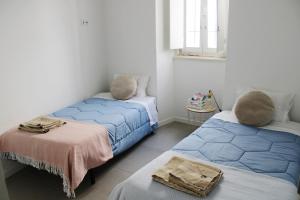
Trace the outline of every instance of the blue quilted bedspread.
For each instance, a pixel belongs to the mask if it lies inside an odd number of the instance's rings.
[[[269,130],[246,126],[240,124],[227,122],[217,119],[212,118],[202,125],[202,126],[189,136],[176,145],[173,150],[194,156],[201,159],[221,164],[235,167],[284,179],[297,185],[300,173],[300,137],[290,133]]]
[[[108,129],[110,141],[112,145],[114,156],[124,151],[129,148],[140,140],[147,135],[151,133],[153,129],[150,125],[149,118],[146,109],[141,105],[136,103],[132,103],[120,101],[96,98],[90,98],[83,101],[55,112],[51,115],[60,118],[69,119],[93,123],[97,123],[103,125]]]

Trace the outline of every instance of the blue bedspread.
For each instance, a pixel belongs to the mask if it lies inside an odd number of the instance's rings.
[[[108,129],[110,141],[112,145],[114,156],[126,150],[139,141],[144,137],[152,132],[154,127],[150,127],[150,121],[146,109],[141,105],[136,103],[132,103],[114,100],[95,98],[90,98],[83,101],[55,112],[51,115],[60,118],[69,119],[93,123],[97,123],[103,125]]]
[[[193,133],[175,146],[173,150],[194,156],[201,159],[221,164],[235,167],[284,179],[297,185],[300,173],[300,137],[290,133],[274,131],[241,125],[241,124],[226,122],[222,120],[212,118],[205,123]]]

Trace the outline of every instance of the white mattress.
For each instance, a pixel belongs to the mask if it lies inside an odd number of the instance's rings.
[[[158,116],[156,103],[156,99],[155,97],[147,96],[145,97],[134,97],[128,100],[125,101],[127,102],[138,103],[144,106],[148,114],[150,120],[150,124],[151,126],[157,123],[158,123]],[[111,94],[112,93],[106,92],[108,93],[100,93],[95,95],[94,98],[95,98],[114,99]]]
[[[260,128],[266,129],[278,131],[288,132],[300,136],[300,123],[295,122],[291,121],[287,121],[289,122],[273,122],[270,124]],[[221,119],[222,120],[235,123],[239,123],[235,115],[232,111],[224,111],[214,115],[213,118]]]

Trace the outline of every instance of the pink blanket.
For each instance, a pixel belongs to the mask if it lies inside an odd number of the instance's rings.
[[[17,160],[21,163],[33,166],[39,169],[47,170],[49,172],[61,176],[64,184],[64,190],[67,194],[68,197],[75,197],[74,191],[79,185],[89,169],[99,166],[113,157],[111,145],[110,144],[107,130],[102,126],[94,124],[87,124],[71,121],[67,121],[66,125],[51,130],[45,134],[39,134],[26,132],[18,130],[17,127],[10,130],[0,136],[0,156],[5,159]]]

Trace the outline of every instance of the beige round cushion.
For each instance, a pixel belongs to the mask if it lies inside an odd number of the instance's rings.
[[[137,86],[137,80],[133,77],[125,75],[120,75],[113,80],[111,86],[111,93],[114,98],[120,100],[127,100],[134,96],[136,94]]]
[[[271,98],[267,95],[264,93],[260,91],[251,91],[240,97],[236,105],[235,109],[235,113],[238,120],[241,124],[256,126],[264,126],[270,123],[272,120],[275,108]]]

